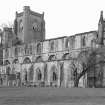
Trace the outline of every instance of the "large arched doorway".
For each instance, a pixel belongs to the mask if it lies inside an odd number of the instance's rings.
[[[24,61],[23,59],[22,68],[22,83],[25,84],[23,83],[27,84],[28,84],[28,83],[30,80],[30,75],[29,77],[30,69],[30,68],[32,64],[31,63],[31,59],[29,57],[25,57]]]

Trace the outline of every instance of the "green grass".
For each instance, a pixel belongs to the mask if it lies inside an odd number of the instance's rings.
[[[92,89],[86,88],[0,88],[0,105],[105,105],[105,90],[104,88],[100,89],[96,88]]]

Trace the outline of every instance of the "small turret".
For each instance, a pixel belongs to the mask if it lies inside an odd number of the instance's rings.
[[[99,24],[103,23],[103,11],[101,11],[100,15]]]
[[[101,11],[100,17],[98,25],[98,43],[99,45],[103,45],[104,44],[103,40],[104,34],[104,24],[103,15],[103,11]]]
[[[18,26],[17,21],[17,13],[18,15],[17,11],[16,14],[14,22],[14,34],[17,36],[18,27],[17,24]]]

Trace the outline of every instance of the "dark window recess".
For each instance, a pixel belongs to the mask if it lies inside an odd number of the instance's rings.
[[[54,71],[53,73],[53,81],[56,81],[57,79],[57,75]]]
[[[41,46],[40,42],[37,46],[37,53],[40,54],[41,52]]]
[[[69,39],[66,39],[65,46],[65,48],[68,48],[69,46]]]
[[[15,56],[18,56],[18,48],[15,48]]]
[[[54,51],[54,41],[51,41],[50,44],[50,51]]]
[[[82,45],[83,47],[86,46],[86,40],[85,35],[82,39]]]

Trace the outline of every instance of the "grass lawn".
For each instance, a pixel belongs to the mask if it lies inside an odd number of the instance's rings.
[[[3,87],[5,88],[0,88],[0,105],[105,105],[105,90],[103,87],[102,89],[100,88],[88,89],[90,88],[11,88]]]

